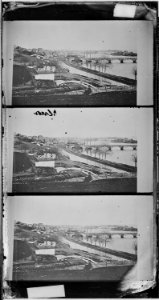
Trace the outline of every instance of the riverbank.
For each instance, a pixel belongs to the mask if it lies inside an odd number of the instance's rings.
[[[47,267],[42,269],[38,268],[37,269],[33,266],[29,266],[24,269],[26,270],[17,270],[13,269],[13,280],[18,281],[32,280],[36,280],[49,281],[47,280],[56,281],[62,281],[60,280],[69,281],[92,281],[90,280],[99,281],[120,281],[128,271],[132,268],[133,264],[132,265],[126,266],[113,266],[93,269],[88,271],[84,270],[58,270],[54,271],[52,267]]]
[[[28,106],[32,105],[37,106],[57,106],[55,107],[61,106],[59,107],[66,106],[70,107],[73,106],[75,107],[82,106],[86,107],[95,106],[136,106],[136,91],[130,90],[132,91],[127,91],[121,90],[123,91],[111,91],[88,95],[66,95],[68,94],[60,95],[56,95],[44,94],[46,95],[35,94],[27,96],[27,92],[20,96],[17,96],[13,94],[12,99],[12,104],[16,106]]]
[[[80,153],[74,153],[73,151],[66,149],[65,151],[71,154],[73,154],[79,157],[83,158],[96,162],[100,163],[106,166],[108,166],[121,170],[132,173],[136,173],[137,171],[137,167],[132,166],[125,164],[121,163],[113,162],[106,160],[102,160],[95,157],[94,157]]]
[[[115,178],[103,179],[95,181],[89,182],[55,182],[52,180],[44,181],[42,180],[29,182],[25,181],[25,183],[19,183],[13,182],[13,193],[20,193],[18,194],[24,193],[28,194],[29,193],[34,193],[34,194],[38,193],[45,194],[49,193],[62,194],[96,194],[111,193],[116,194],[120,193],[124,194],[131,193],[136,193],[137,191],[137,178]]]
[[[113,74],[105,73],[95,70],[90,69],[82,66],[78,66],[67,62],[64,62],[65,64],[69,66],[77,69],[82,71],[86,71],[88,73],[96,75],[107,79],[122,83],[123,84],[132,86],[136,86],[136,80],[125,77],[119,76]]]
[[[128,260],[135,261],[133,262],[137,261],[137,255],[129,253],[123,251],[113,250],[108,248],[104,248],[99,246],[90,244],[82,241],[74,241],[73,239],[69,238],[65,239],[69,241],[80,245],[85,246],[88,248],[92,249],[108,254],[113,255],[117,257],[123,258]]]

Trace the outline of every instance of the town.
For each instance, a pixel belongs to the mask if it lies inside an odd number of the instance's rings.
[[[32,223],[32,224],[16,221],[14,227],[14,245],[13,268],[13,279],[35,280],[57,280],[68,279],[72,280],[99,279],[106,280],[110,277],[117,281],[123,273],[134,265],[137,260],[137,229],[133,226],[112,225],[88,226],[74,225],[76,226],[62,225],[58,226],[52,225],[48,225],[41,223]]]
[[[16,46],[14,50],[13,79],[13,103],[17,105],[58,105],[63,106],[68,105],[72,105],[76,106],[82,104],[85,106],[98,105],[135,105],[136,101],[137,69],[137,54],[130,51],[108,50],[103,51],[95,50],[82,51],[60,50],[49,50],[41,48],[34,48],[28,49]]]
[[[20,192],[52,192],[84,192],[88,193],[95,192],[100,189],[100,191],[114,191],[114,186],[116,191],[133,191],[136,189],[137,167],[137,141],[132,138],[119,138],[115,137],[105,138],[64,138],[66,137],[57,138],[45,137],[41,135],[37,136],[27,136],[16,133],[14,140],[13,165],[13,192]]]

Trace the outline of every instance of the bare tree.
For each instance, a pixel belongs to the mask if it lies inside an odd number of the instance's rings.
[[[135,164],[136,169],[137,167],[137,154],[133,154],[132,156],[132,160]]]
[[[137,255],[137,241],[134,241],[133,248],[135,252],[135,255]]]
[[[132,71],[133,74],[135,78],[135,82],[137,82],[137,70],[136,66],[135,66]]]

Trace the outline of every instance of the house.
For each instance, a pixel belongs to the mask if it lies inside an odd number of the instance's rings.
[[[56,242],[51,240],[46,240],[38,242],[38,245],[36,245],[40,248],[49,248],[47,249],[51,248],[55,248],[56,244]]]
[[[44,153],[42,154],[37,156],[37,158],[41,160],[44,159],[51,159],[55,160],[56,158],[56,154],[54,153]]]
[[[49,161],[45,160],[47,161],[36,161],[35,163],[35,167],[38,168],[55,168],[55,161]]]

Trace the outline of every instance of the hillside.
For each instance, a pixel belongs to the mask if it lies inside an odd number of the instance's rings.
[[[26,153],[16,152],[14,152],[13,161],[13,173],[22,172],[27,170],[32,167],[32,164],[30,159]]]

